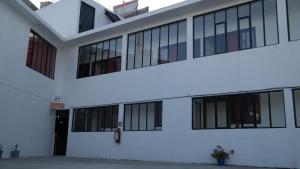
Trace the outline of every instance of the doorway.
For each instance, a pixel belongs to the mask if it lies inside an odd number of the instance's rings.
[[[66,154],[67,146],[68,130],[69,114],[69,110],[61,110],[63,111],[58,111],[56,112],[55,129],[55,137],[53,155],[56,156],[65,156]]]

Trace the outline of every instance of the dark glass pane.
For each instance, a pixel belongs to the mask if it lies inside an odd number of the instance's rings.
[[[178,40],[177,33],[177,23],[175,23],[170,25],[169,26],[169,62],[173,62],[177,61],[177,38]]]
[[[156,29],[152,29],[152,42],[151,57],[151,65],[156,65],[158,64],[159,52],[159,37],[160,31],[159,33],[159,28],[154,28]]]
[[[215,19],[216,19],[215,23],[218,24],[216,23],[221,23],[225,22],[225,10],[222,10],[215,13]]]
[[[201,119],[202,111],[202,99],[194,99],[193,102],[193,129],[201,129],[201,123],[202,123],[201,121],[202,117]]]
[[[107,70],[108,65],[109,53],[110,50],[109,49],[110,44],[109,41],[105,41],[103,45],[102,62],[102,66],[101,64],[102,68],[102,74],[108,73],[108,68]]]
[[[86,118],[86,111],[83,109],[76,109],[75,111],[74,109],[74,114],[72,115],[76,116],[72,119],[74,119],[73,124],[73,131],[76,132],[85,132]]]
[[[223,24],[217,24],[216,27],[216,53],[225,53],[226,51],[226,32],[225,23],[221,23]]]
[[[296,125],[298,127],[300,127],[300,90],[294,90],[294,105],[295,109]]]
[[[237,8],[229,8],[231,9],[227,9],[227,51],[229,52],[238,51],[239,49],[239,43],[238,32],[237,15]]]
[[[155,128],[156,130],[160,130],[162,126],[162,102],[156,102],[155,105]]]
[[[84,77],[88,77],[90,72],[90,46],[85,46],[87,47],[81,47],[79,53],[79,72],[78,77],[80,78]]]
[[[163,26],[162,28],[161,26],[160,33],[160,52],[159,63],[162,64],[167,63],[168,61],[168,26]]]
[[[203,55],[203,43],[204,37],[203,33],[204,34],[203,30],[204,30],[203,18],[201,15],[200,17],[196,17],[194,20],[194,56],[195,58],[202,57]]]
[[[115,63],[116,59],[116,39],[112,39],[111,41],[110,39],[110,43],[109,47],[110,45],[109,54],[109,58],[107,67],[107,71],[108,73],[115,72],[116,70],[116,61]]]
[[[30,31],[29,38],[28,47],[27,56],[26,65],[29,67],[31,67],[32,61],[33,52],[34,42],[34,34],[31,32]]]
[[[205,15],[205,56],[214,55],[215,53],[215,37],[214,20],[214,15],[213,13],[211,14]]]
[[[241,18],[249,16],[250,12],[249,4],[244,4],[246,5],[239,6],[238,9],[238,17]]]
[[[299,40],[300,38],[300,18],[300,1],[298,0],[287,0],[288,10],[289,28],[289,32],[290,40]],[[300,124],[299,122],[298,124]]]
[[[132,108],[131,110],[131,105],[125,105],[124,110],[124,130],[127,131],[131,130],[131,112]]]
[[[250,33],[250,27],[249,18],[243,18],[245,19],[240,19],[239,21],[240,31],[239,29],[240,33],[240,49],[247,49],[251,48]]]
[[[278,34],[277,17],[277,11],[276,0],[264,0],[264,7],[265,25],[266,45],[271,45],[278,44]]]
[[[95,75],[100,75],[101,73],[102,57],[102,55],[103,43],[98,43],[97,46],[97,53],[95,65]]]
[[[33,54],[31,68],[35,70],[36,68],[37,60],[38,52],[39,42],[39,38],[36,34],[34,37],[33,50]]]
[[[142,67],[143,53],[143,32],[139,32],[141,33],[137,33],[136,36],[136,43],[135,48],[136,46],[135,57],[135,68],[140,68]]]
[[[178,61],[186,60],[187,56],[187,26],[186,21],[182,21],[178,23]]]
[[[261,47],[264,46],[264,32],[263,17],[262,2],[264,1],[257,1],[252,3],[251,4],[251,25],[252,33],[251,31],[252,37],[252,46],[253,48],[257,47]]]
[[[143,49],[143,67],[150,66],[151,56],[151,30],[148,30],[144,32],[144,41],[143,46],[144,44]]]
[[[134,64],[135,48],[135,34],[131,34],[133,35],[129,35],[128,40],[128,49],[127,68],[129,70],[134,68]]]

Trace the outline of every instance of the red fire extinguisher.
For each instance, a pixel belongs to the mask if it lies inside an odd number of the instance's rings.
[[[114,137],[115,143],[120,144],[121,142],[121,130],[122,129],[118,128],[115,130]]]

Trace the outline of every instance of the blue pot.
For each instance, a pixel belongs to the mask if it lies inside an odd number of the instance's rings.
[[[11,157],[14,158],[18,158],[20,154],[20,151],[11,151]]]
[[[218,159],[218,165],[220,166],[224,166],[225,164],[225,159]]]

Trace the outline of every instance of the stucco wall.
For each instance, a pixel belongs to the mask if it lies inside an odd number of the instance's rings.
[[[21,156],[49,156],[52,152],[53,139],[54,115],[49,109],[50,97],[56,94],[56,81],[48,78],[27,67],[26,66],[27,49],[28,45],[30,28],[32,28],[42,36],[51,42],[49,36],[44,33],[45,31],[40,29],[39,26],[27,21],[24,17],[17,12],[4,1],[0,1],[0,18],[1,22],[0,33],[0,88],[0,142],[4,147],[4,157],[8,157],[15,144],[19,144],[19,148],[21,151]],[[55,42],[51,43],[55,46]],[[57,55],[59,57],[59,51]]]

